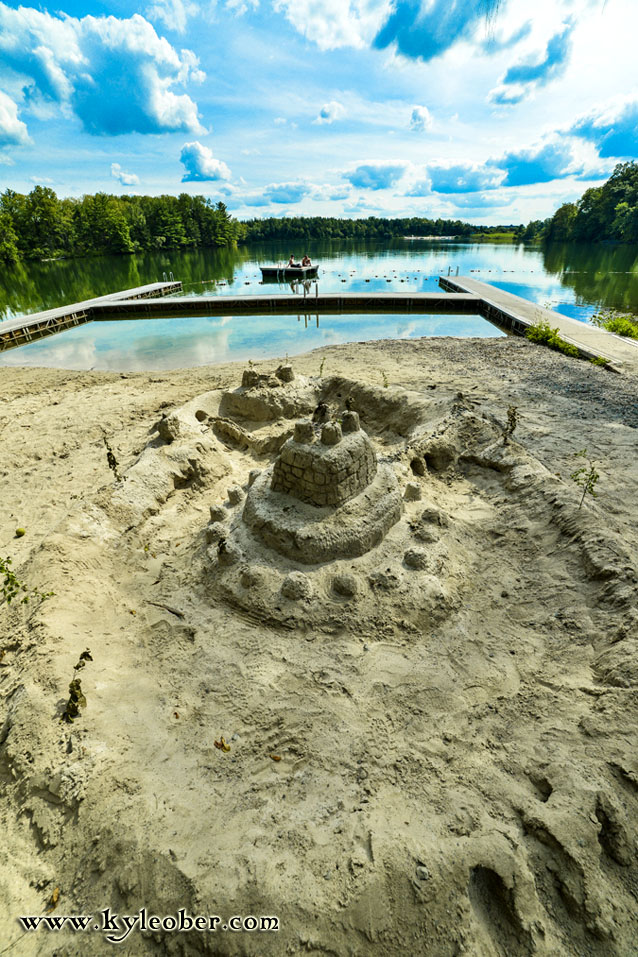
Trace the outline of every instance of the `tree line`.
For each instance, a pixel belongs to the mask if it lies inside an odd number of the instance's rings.
[[[235,244],[242,231],[241,225],[232,219],[223,203],[188,194],[156,196],[117,196],[101,193],[75,198],[59,199],[53,189],[37,185],[27,196],[8,189],[0,194],[0,261],[11,263],[29,260],[108,254],[123,254],[168,248],[209,246],[222,247]]]
[[[520,226],[516,233],[516,239],[527,240],[541,239],[551,242],[580,241],[588,242],[607,241],[638,243],[638,163],[631,161],[618,164],[609,179],[601,186],[588,189],[576,203],[565,203],[549,219],[532,221],[526,226]]]
[[[268,240],[314,240],[337,239],[360,239],[383,240],[411,235],[428,236],[469,236],[478,228],[458,220],[431,219],[420,217],[386,219],[372,216],[362,219],[350,219],[318,216],[312,217],[305,216],[291,217],[281,218],[250,219],[244,223],[244,237],[245,241]]]

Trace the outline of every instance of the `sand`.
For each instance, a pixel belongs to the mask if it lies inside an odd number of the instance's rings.
[[[216,543],[206,540],[211,505],[224,505],[229,486],[246,489],[249,470],[269,466],[274,456],[216,433],[211,424],[223,390],[239,386],[242,367],[230,365],[148,374],[76,373],[42,369],[3,369],[0,403],[1,547],[22,582],[53,597],[0,606],[0,821],[0,945],[16,955],[322,955],[632,955],[638,939],[638,610],[636,605],[638,381],[510,338],[376,342],[326,348],[292,360],[297,377],[324,391],[335,407],[354,394],[363,427],[402,488],[416,485],[382,544],[357,560],[302,569],[312,591],[297,598],[275,592],[292,568],[290,560],[241,540],[242,560],[227,571],[216,564]],[[214,915],[278,915],[279,932],[133,930],[118,950],[101,931],[22,932],[19,915],[98,915],[107,907],[117,914]],[[595,497],[581,495],[571,476],[585,447],[599,474]],[[61,719],[76,676],[87,703],[70,725]],[[509,406],[517,407],[517,427],[509,444],[502,437]],[[173,442],[157,434],[162,414],[172,417]],[[262,571],[242,584],[237,570],[257,561]],[[115,454],[120,482],[108,466],[104,436]],[[337,574],[357,587],[334,591]],[[240,530],[241,503],[228,519]],[[292,423],[280,418],[266,427],[283,430]],[[85,649],[92,658],[73,670]]]

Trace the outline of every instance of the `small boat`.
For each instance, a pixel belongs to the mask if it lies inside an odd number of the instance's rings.
[[[316,277],[318,270],[318,265],[313,265],[304,267],[300,265],[292,267],[285,264],[277,266],[272,266],[260,267],[263,281],[279,281],[302,280]]]

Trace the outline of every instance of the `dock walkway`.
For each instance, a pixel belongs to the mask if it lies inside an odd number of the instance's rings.
[[[61,331],[65,329],[91,321],[94,317],[93,311],[103,303],[119,301],[123,299],[137,302],[142,299],[166,296],[182,289],[182,281],[157,282],[48,310],[0,322],[0,352],[7,350]]]
[[[487,283],[468,277],[440,277],[439,282],[442,288],[453,293],[470,293],[480,298],[479,314],[501,328],[524,337],[528,328],[541,321],[545,321],[553,328],[558,328],[561,338],[577,348],[584,358],[604,357],[618,370],[638,371],[638,341],[621,337],[592,325],[563,315]]]
[[[420,314],[441,313],[478,315],[481,297],[466,293],[389,293],[336,293],[302,296],[289,294],[195,296],[178,297],[162,300],[149,299],[142,301],[121,300],[104,302],[93,310],[93,319],[100,320],[146,318],[158,318],[164,316],[193,316],[286,314],[290,315],[309,314],[405,313]]]

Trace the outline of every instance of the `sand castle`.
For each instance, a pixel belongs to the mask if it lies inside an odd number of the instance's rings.
[[[303,502],[317,506],[340,505],[364,490],[375,477],[377,469],[376,457],[368,436],[361,430],[358,413],[347,410],[343,415],[341,424],[328,422],[321,428],[320,441],[316,441],[316,427],[309,421],[296,422],[294,436],[284,446],[274,466],[271,487],[273,491],[286,493]]]
[[[296,422],[293,436],[284,444],[273,465],[259,476],[249,491],[242,519],[269,547],[304,564],[315,564],[342,558],[358,557],[380,543],[387,532],[401,516],[401,497],[394,472],[386,466],[379,467],[372,444],[362,429],[357,412],[345,411],[340,422],[328,422],[320,426],[306,419]]]

